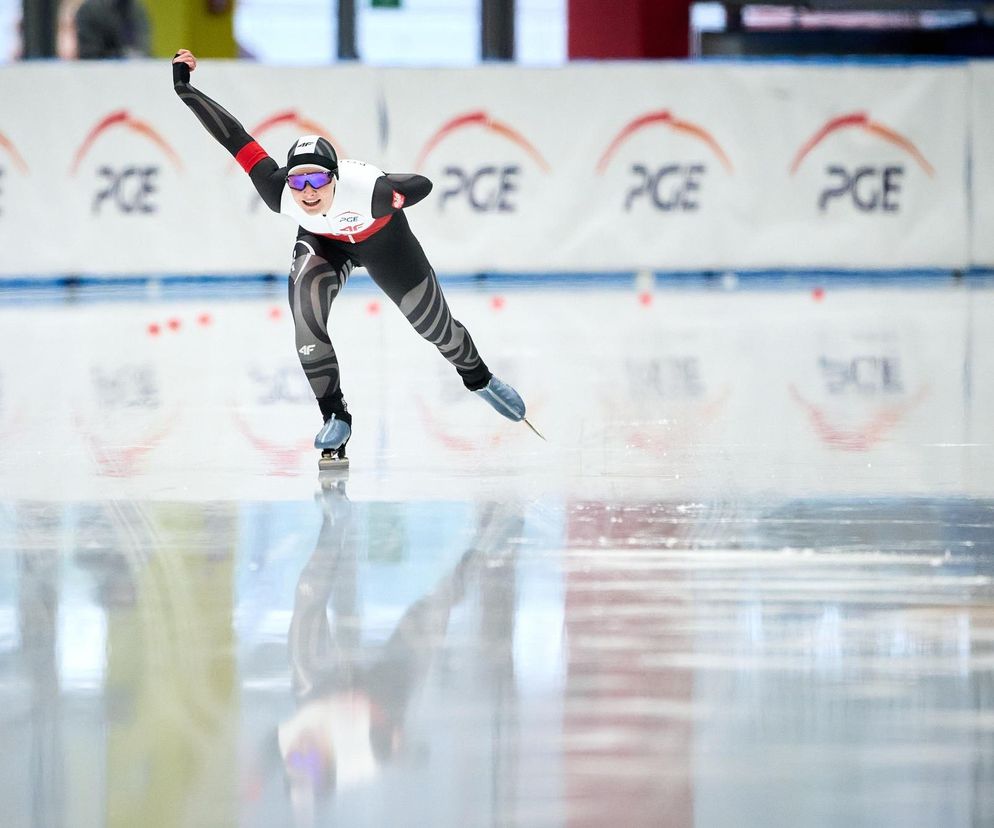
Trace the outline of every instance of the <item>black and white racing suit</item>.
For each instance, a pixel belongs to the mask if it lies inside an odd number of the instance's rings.
[[[364,266],[375,283],[397,305],[413,327],[453,365],[469,391],[485,387],[492,376],[465,327],[452,317],[435,273],[402,211],[426,197],[433,186],[426,177],[413,174],[390,174],[358,160],[341,159],[335,197],[327,214],[310,216],[296,204],[287,185],[287,167],[280,167],[227,110],[189,84],[190,70],[184,63],[173,63],[174,89],[211,135],[220,142],[248,174],[263,201],[273,211],[292,217],[299,225],[289,277],[289,300],[294,322],[297,354],[325,419],[333,414],[352,425],[341,388],[339,365],[328,328],[329,309],[355,267]]]

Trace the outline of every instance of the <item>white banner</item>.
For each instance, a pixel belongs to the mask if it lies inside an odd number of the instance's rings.
[[[972,234],[971,261],[975,266],[994,267],[994,61],[973,63],[971,67],[971,157]]]
[[[345,157],[361,158],[393,172],[422,172],[436,183],[432,196],[408,214],[437,271],[444,273],[780,268],[963,268],[973,260],[994,262],[994,240],[982,228],[994,226],[994,116],[989,93],[994,69],[989,65],[847,66],[652,64],[585,64],[554,70],[488,66],[470,70],[381,70],[365,67],[280,68],[206,61],[194,75],[194,84],[230,110],[279,162],[297,134],[325,132]],[[11,65],[0,69],[0,276],[284,273],[295,228],[289,219],[274,216],[258,201],[248,179],[173,93],[168,63]],[[967,180],[971,109],[976,181],[972,255]]]

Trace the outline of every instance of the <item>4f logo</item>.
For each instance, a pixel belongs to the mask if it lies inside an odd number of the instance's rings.
[[[316,348],[316,344],[307,344],[298,349],[299,353],[305,356],[309,356]]]

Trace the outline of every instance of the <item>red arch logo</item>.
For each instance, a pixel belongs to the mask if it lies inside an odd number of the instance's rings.
[[[547,173],[551,170],[549,164],[533,145],[516,130],[505,123],[493,118],[485,111],[475,111],[456,116],[445,123],[429,138],[418,157],[415,166],[415,171],[420,171],[427,158],[442,141],[450,135],[462,129],[473,127],[481,127],[510,141],[524,150],[538,165],[543,172]]]
[[[296,110],[291,109],[280,111],[264,119],[253,128],[249,133],[257,140],[274,129],[286,126],[293,126],[299,134],[316,134],[327,138],[332,144],[340,157],[348,157],[342,144],[330,132],[317,122],[302,115]],[[236,163],[232,163],[230,170],[240,169]]]
[[[825,123],[810,139],[803,144],[795,156],[790,166],[790,175],[795,174],[809,153],[831,134],[844,129],[859,128],[901,149],[912,157],[930,177],[934,175],[934,169],[924,156],[910,140],[892,129],[870,119],[866,112],[854,112],[834,118]]]
[[[0,131],[0,149],[4,150],[13,162],[15,167],[22,173],[28,173],[28,167],[25,161],[11,141]]]
[[[611,159],[624,143],[641,130],[654,125],[662,125],[674,131],[688,135],[704,143],[718,159],[728,172],[733,172],[734,168],[728,156],[708,130],[692,122],[677,118],[669,110],[659,110],[636,117],[623,127],[614,138],[598,161],[596,168],[597,174],[604,174]]]
[[[178,170],[183,170],[183,165],[181,159],[168,143],[148,123],[132,117],[126,110],[120,110],[110,114],[103,119],[91,130],[75,155],[70,172],[75,175],[83,159],[101,134],[112,128],[123,127],[151,141],[158,149],[162,151]]]

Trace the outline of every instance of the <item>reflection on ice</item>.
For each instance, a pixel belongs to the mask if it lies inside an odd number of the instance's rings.
[[[621,812],[632,825],[653,825],[666,813],[675,825],[911,823],[933,824],[952,812],[952,825],[971,825],[970,814],[991,812],[994,735],[983,718],[994,687],[994,501],[684,502],[360,500],[341,482],[302,502],[21,503],[3,526],[3,599],[16,627],[0,654],[8,709],[33,712],[5,720],[5,740],[19,748],[4,761],[3,779],[24,779],[9,807],[24,815],[39,797],[58,811],[73,790],[74,807],[96,816],[111,810],[127,825],[155,806],[186,811],[199,821],[232,824],[599,824]],[[772,800],[792,803],[772,815],[758,803]]]
[[[364,494],[389,498],[431,493],[458,496],[466,484],[494,492],[520,491],[522,473],[536,480],[537,489],[614,497],[616,485],[647,496],[714,492],[800,494],[989,494],[993,493],[994,391],[994,291],[982,288],[852,289],[826,292],[817,299],[805,292],[660,291],[643,302],[627,291],[511,290],[495,303],[492,291],[455,291],[453,300],[501,376],[511,377],[527,398],[529,417],[550,442],[541,442],[522,424],[508,424],[466,392],[449,366],[377,303],[375,313],[358,279],[334,306],[334,323],[349,404],[356,419],[350,454]],[[0,307],[0,346],[28,357],[0,364],[0,434],[9,448],[0,459],[4,495],[78,500],[94,490],[116,497],[121,490],[159,500],[304,496],[310,483],[294,487],[284,479],[310,478],[317,462],[310,440],[320,419],[292,349],[292,332],[279,295],[234,302],[207,297],[167,303],[107,303]],[[74,343],[71,349],[50,347],[55,340]],[[429,487],[411,477],[429,475]]]
[[[480,344],[504,355],[494,371],[515,379],[548,443],[482,407],[405,327],[368,313],[361,289],[336,301],[355,428],[349,475],[320,481],[311,442],[315,418],[276,299],[0,307],[0,345],[27,358],[0,361],[0,725],[5,824],[137,825],[154,818],[198,825],[838,826],[994,825],[994,479],[992,293],[980,289],[793,292],[659,291],[640,301],[628,291],[533,291],[455,292],[452,301]]]

